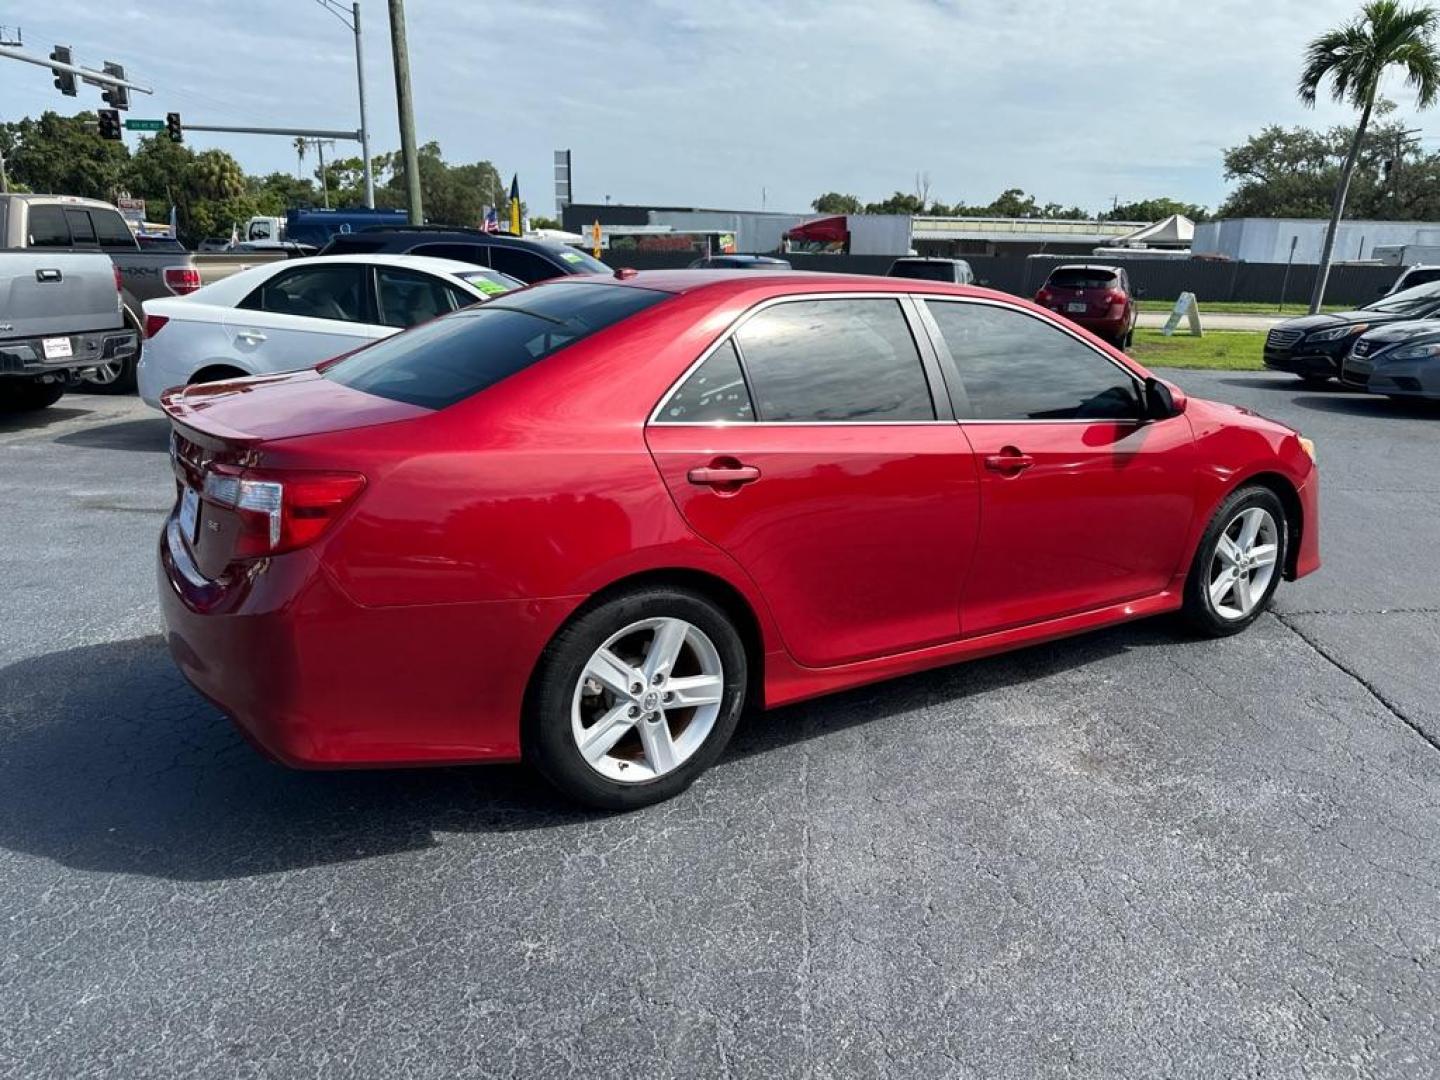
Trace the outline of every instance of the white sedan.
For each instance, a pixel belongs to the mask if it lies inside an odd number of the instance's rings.
[[[252,267],[182,297],[148,300],[144,305],[146,338],[137,370],[140,394],[147,403],[158,408],[160,394],[172,387],[304,368],[429,319],[523,286],[521,282],[493,270],[460,261],[418,256],[377,254],[299,258]]]

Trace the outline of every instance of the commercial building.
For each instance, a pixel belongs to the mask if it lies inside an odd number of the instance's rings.
[[[1291,261],[1298,265],[1318,265],[1328,222],[1319,219],[1265,218],[1240,218],[1205,222],[1196,226],[1193,254],[1251,263],[1285,263]],[[1334,254],[1335,261],[1400,261],[1399,256],[1389,257],[1397,249],[1440,245],[1440,223],[1367,220],[1342,221],[1337,232]]]

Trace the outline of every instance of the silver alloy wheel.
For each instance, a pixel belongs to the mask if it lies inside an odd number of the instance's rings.
[[[102,363],[82,376],[83,381],[96,385],[110,385],[117,381],[122,375],[124,368],[124,361]]]
[[[705,632],[683,619],[664,617],[638,621],[613,634],[592,654],[577,683],[572,700],[572,734],[580,754],[590,767],[609,780],[625,783],[649,782],[677,769],[705,743],[720,713],[724,691],[724,670],[718,650]]]
[[[1207,589],[1212,607],[1222,619],[1237,620],[1248,617],[1266,594],[1277,568],[1280,531],[1275,518],[1264,508],[1252,506],[1239,512],[1226,526],[1220,535],[1212,561]]]

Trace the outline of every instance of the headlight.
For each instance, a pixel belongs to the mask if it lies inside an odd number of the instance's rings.
[[[1433,359],[1440,356],[1440,342],[1429,342],[1403,345],[1384,355],[1382,359],[1405,361]]]
[[[1317,461],[1315,444],[1312,439],[1302,436],[1297,436],[1299,444],[1304,451],[1313,461]]]
[[[1307,341],[1313,343],[1335,341],[1350,336],[1362,334],[1369,328],[1367,324],[1362,323],[1353,325],[1339,327],[1314,333],[1307,336]]]

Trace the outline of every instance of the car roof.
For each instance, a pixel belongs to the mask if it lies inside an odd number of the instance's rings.
[[[665,269],[644,271],[625,271],[623,275],[579,274],[537,283],[535,289],[557,285],[619,285],[682,294],[705,292],[736,293],[771,288],[777,296],[789,292],[880,292],[899,295],[922,292],[940,295],[1003,299],[1014,302],[1016,297],[993,290],[934,281],[873,275],[779,269],[771,271],[712,269]]]
[[[1083,263],[1059,265],[1051,269],[1051,274],[1061,271],[1088,270],[1101,270],[1116,273],[1122,272],[1123,268],[1119,266],[1111,264]]]
[[[898,263],[904,262],[927,263],[944,263],[953,264],[967,261],[961,258],[957,258],[934,256],[899,256],[894,261]]]
[[[376,225],[344,234],[336,234],[330,242],[346,243],[345,237],[371,240],[393,237],[396,244],[445,242],[446,240],[479,243],[495,246],[552,251],[564,250],[567,246],[554,241],[533,240],[502,233],[489,233],[482,230],[465,227],[397,225]]]
[[[376,253],[317,255],[278,261],[266,265],[286,267],[359,263],[369,265],[391,266],[451,274],[462,272],[471,273],[488,269],[464,261],[428,256],[421,256],[398,253]]]

